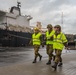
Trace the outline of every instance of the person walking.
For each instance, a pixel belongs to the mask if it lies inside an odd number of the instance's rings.
[[[54,65],[52,65],[52,69],[53,67],[55,71],[57,68],[57,66],[62,66],[63,62],[62,64],[62,58],[61,57],[62,51],[65,45],[66,48],[68,46],[67,42],[68,42],[64,33],[61,32],[61,26],[59,25],[57,25],[53,28],[55,28],[55,33],[53,37],[54,41],[53,48],[54,49],[56,54],[55,58]]]
[[[54,56],[53,53],[53,36],[55,32],[53,29],[53,27],[50,23],[49,25],[48,23],[47,28],[48,29],[45,34],[46,46],[46,52],[48,56],[48,62],[45,64],[50,65],[51,63],[52,57]]]
[[[34,27],[34,33],[32,35],[32,41],[31,41],[33,45],[34,49],[34,53],[35,57],[34,58],[33,63],[36,63],[37,62],[37,58],[39,55],[39,61],[41,61],[42,57],[43,56],[39,53],[39,49],[42,41],[42,35],[39,30],[40,29],[36,27],[35,29]]]

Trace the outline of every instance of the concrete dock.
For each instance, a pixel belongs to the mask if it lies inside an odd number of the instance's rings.
[[[32,50],[27,53],[30,54],[30,57],[26,59],[30,59],[22,62],[16,63],[18,62],[14,63],[14,61],[11,65],[8,61],[8,65],[2,66],[0,68],[0,75],[76,75],[76,51],[71,51],[70,49],[70,52],[68,51],[63,52],[62,56],[63,60],[63,66],[62,67],[58,67],[57,70],[58,71],[54,71],[52,67],[50,66],[52,65],[46,65],[47,59],[46,55],[44,54],[47,54],[43,52],[46,52],[42,50],[41,52],[43,56],[42,61],[37,60],[37,63],[33,64],[32,62],[33,60],[33,56],[29,53],[32,53],[30,52],[34,50]],[[4,63],[3,61],[2,63]],[[23,59],[24,61],[24,58]],[[6,65],[6,62],[5,63]]]

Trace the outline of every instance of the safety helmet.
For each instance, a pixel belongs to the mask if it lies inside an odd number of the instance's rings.
[[[39,31],[39,28],[37,27],[33,29]]]
[[[54,28],[59,28],[59,30],[61,30],[61,26],[59,25],[55,25]]]
[[[47,28],[52,28],[52,26],[53,25],[49,24],[48,23]]]

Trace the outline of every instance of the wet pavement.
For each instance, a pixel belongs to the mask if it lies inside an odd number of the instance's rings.
[[[64,63],[62,67],[58,67],[56,72],[52,70],[54,69],[51,68],[51,65],[46,65],[47,59],[48,59],[47,56],[45,48],[41,48],[40,50],[40,54],[41,53],[43,57],[41,63],[38,59],[37,62],[38,63],[34,64],[32,63],[34,56],[33,52],[33,48],[0,48],[1,49],[0,56],[0,75],[76,75],[76,51],[74,50],[67,51],[69,50],[63,50],[62,56],[63,60],[63,64]]]
[[[1,49],[0,54],[0,66],[6,66],[11,64],[20,63],[28,61],[32,61],[34,57],[34,55],[33,48],[23,48],[19,47],[21,48],[0,48]],[[43,58],[46,58],[47,57],[46,53],[45,48],[41,49],[40,48],[40,52],[43,56]]]

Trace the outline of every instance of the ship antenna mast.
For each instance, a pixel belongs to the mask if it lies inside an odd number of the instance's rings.
[[[21,8],[21,2],[20,2],[17,0],[17,7],[19,10],[19,15],[21,15],[21,11],[20,6]]]
[[[21,6],[21,2],[20,2],[17,0],[17,7],[20,8]]]
[[[62,30],[63,32],[63,11],[61,15],[61,20]]]

